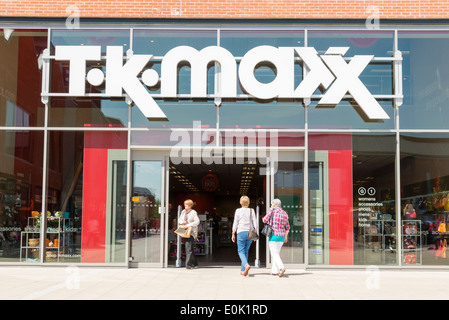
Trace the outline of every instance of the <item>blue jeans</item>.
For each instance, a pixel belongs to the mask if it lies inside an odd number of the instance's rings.
[[[240,258],[241,262],[241,271],[245,271],[245,265],[249,264],[248,263],[248,255],[252,240],[247,238],[248,232],[249,231],[245,231],[237,233],[237,246],[238,254]]]

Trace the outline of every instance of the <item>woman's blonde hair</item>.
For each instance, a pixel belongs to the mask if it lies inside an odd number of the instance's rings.
[[[240,199],[240,203],[242,207],[248,208],[250,203],[250,199],[246,196],[242,196]]]
[[[191,199],[188,199],[184,201],[184,204],[186,204],[190,206],[191,207],[192,207],[194,203],[193,202]]]

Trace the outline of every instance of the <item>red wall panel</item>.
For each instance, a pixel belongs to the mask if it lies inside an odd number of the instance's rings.
[[[107,190],[108,152],[111,149],[127,149],[127,132],[94,132],[85,132],[83,168],[83,202],[81,262],[98,263],[105,263],[106,229]]]
[[[320,134],[318,133],[309,135],[309,150],[324,150],[328,152],[328,180],[329,192],[328,196],[329,202],[329,264],[334,265],[353,265],[353,220],[352,216],[353,204],[352,150],[352,134]]]
[[[329,264],[334,265],[353,265],[353,223],[352,212],[353,208],[352,195],[352,150],[340,150],[336,151],[332,150],[328,152],[329,170],[329,177],[328,181],[329,185]]]

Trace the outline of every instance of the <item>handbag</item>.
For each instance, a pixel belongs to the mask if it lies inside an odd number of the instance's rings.
[[[445,220],[444,218],[443,222],[440,223],[438,228],[438,232],[446,232],[446,225]]]
[[[441,255],[442,258],[446,258],[447,244],[446,238],[445,240],[444,238],[443,245]]]
[[[409,210],[406,213],[406,218],[409,219],[416,219],[416,211],[413,209]]]
[[[408,224],[404,226],[404,234],[407,235],[414,235],[418,234],[417,226],[413,224]]]
[[[180,236],[184,238],[189,238],[191,237],[192,227],[189,227],[185,229],[181,227],[178,227],[174,232]]]
[[[258,240],[259,238],[257,231],[254,227],[253,229],[252,216],[253,209],[251,209],[250,214],[250,229],[248,233],[247,238],[248,238],[254,241]]]
[[[407,254],[405,257],[405,263],[408,264],[416,264],[416,255],[414,254]]]
[[[271,224],[273,217],[274,212],[273,214],[272,212],[270,219],[270,223],[265,223],[263,228],[261,232],[263,234],[267,237],[270,237],[272,233],[272,228]]]
[[[443,248],[443,243],[441,239],[440,242],[440,243],[435,255],[436,260],[437,259],[441,257],[442,256]]]
[[[444,199],[445,199],[444,202],[444,211],[449,211],[449,192]]]
[[[368,234],[378,234],[379,232],[378,227],[376,225],[372,224],[371,224],[368,229]]]
[[[408,219],[416,219],[416,212],[412,205],[413,204],[406,204],[405,208],[404,209],[405,215],[407,220]]]

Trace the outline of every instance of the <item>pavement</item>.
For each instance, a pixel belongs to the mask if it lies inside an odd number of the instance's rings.
[[[449,272],[442,270],[380,270],[375,267],[368,267],[363,270],[315,270],[287,269],[285,276],[281,278],[271,275],[269,269],[252,267],[247,277],[241,276],[239,267],[206,267],[190,270],[183,268],[131,268],[71,266],[65,267],[35,266],[1,266],[0,271],[0,300],[177,300],[181,303],[208,301],[234,301],[319,300],[439,300],[449,297]],[[181,311],[182,304],[178,304],[179,308],[173,312]]]

